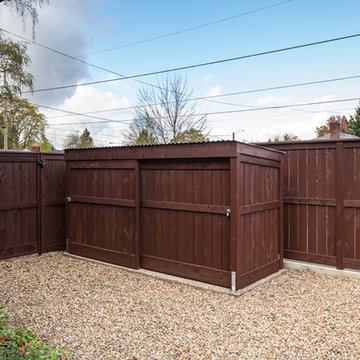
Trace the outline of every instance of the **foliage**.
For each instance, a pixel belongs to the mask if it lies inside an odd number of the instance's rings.
[[[277,133],[273,136],[268,139],[268,142],[287,142],[300,140],[298,136],[292,133],[289,133],[285,132],[284,134]]]
[[[52,349],[37,338],[37,334],[33,331],[22,326],[15,330],[8,326],[8,317],[3,308],[0,308],[0,358],[2,359],[6,358],[17,359],[48,359],[65,360],[69,358],[69,354],[60,348],[56,349]]]
[[[33,86],[33,76],[29,73],[25,71],[25,67],[30,64],[31,60],[29,56],[26,53],[27,47],[25,43],[17,43],[2,37],[0,32],[0,71],[2,74],[2,85],[0,89],[0,97],[2,100],[5,96],[10,99],[14,96],[21,93],[22,86],[26,86],[32,90]],[[6,77],[6,85],[3,79],[4,74]]]
[[[138,104],[135,111],[133,121],[127,130],[123,134],[126,142],[133,145],[146,144],[163,144],[193,141],[204,141],[206,134],[207,125],[206,116],[198,114],[196,110],[196,103],[190,104],[192,92],[188,89],[186,81],[177,75],[171,78],[167,77],[156,87],[149,88],[144,87],[140,90]]]
[[[69,134],[66,138],[64,144],[64,148],[85,148],[94,147],[94,143],[93,139],[90,134],[90,133],[86,127],[81,135],[76,131]]]
[[[28,15],[32,19],[32,23],[33,35],[34,37],[34,33],[35,25],[38,20],[38,15],[37,8],[47,3],[49,3],[49,0],[0,0],[0,4],[1,3],[14,9],[21,18],[25,21],[25,19]]]
[[[318,127],[316,127],[316,133],[317,137],[320,137],[326,134],[330,133],[330,124],[333,122],[340,122],[340,131],[344,133],[348,133],[349,131],[348,121],[344,115],[343,117],[337,116],[331,116],[326,122],[326,124]]]
[[[360,107],[357,107],[353,116],[351,115],[348,122],[348,133],[352,135],[360,137]]]
[[[47,125],[47,122],[44,115],[38,111],[37,107],[32,105],[25,99],[13,98],[11,102],[8,105],[8,147],[25,148],[30,149],[34,144],[39,144],[41,151],[50,151],[52,147],[45,134],[45,129]],[[0,104],[0,121],[2,125],[4,121],[3,104]],[[0,146],[3,147],[3,143],[4,141],[3,136],[0,136]],[[4,131],[1,128],[0,134]]]
[[[200,142],[209,141],[209,138],[202,131],[197,129],[192,128],[183,132],[173,141],[170,142],[174,142],[185,143],[194,142]]]

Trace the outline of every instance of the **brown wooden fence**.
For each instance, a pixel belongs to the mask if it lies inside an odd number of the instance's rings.
[[[48,153],[4,152],[0,154],[0,259],[32,253],[40,253],[55,250],[65,249],[65,214],[64,210],[65,200],[65,169],[64,154]]]
[[[241,288],[281,268],[282,261],[282,230],[281,153],[235,142],[94,149],[66,151],[68,209],[67,214],[67,235],[69,252],[88,257],[136,268],[140,267],[190,278],[228,287]]]
[[[284,238],[285,258],[336,266],[339,269],[347,268],[360,269],[360,140],[355,140],[315,141],[283,143],[266,143],[266,146],[286,151],[284,186],[285,204]]]

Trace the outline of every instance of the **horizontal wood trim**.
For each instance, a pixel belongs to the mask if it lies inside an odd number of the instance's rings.
[[[247,155],[251,157],[256,157],[262,159],[267,159],[276,161],[280,161],[283,154],[282,154],[281,150],[277,149],[273,149],[268,146],[266,147],[261,147],[256,144],[251,144],[237,143],[237,152],[242,156]]]
[[[243,288],[261,279],[274,273],[280,269],[281,268],[280,261],[279,259],[278,259],[262,266],[258,268],[242,274],[237,274],[236,285],[236,290]]]
[[[205,159],[201,161],[191,161],[187,160],[177,161],[172,160],[172,161],[163,160],[159,161],[146,161],[141,163],[141,170],[230,170],[230,164],[229,160],[220,160],[222,159],[208,161]]]
[[[187,203],[173,202],[163,201],[145,200],[141,200],[141,208],[149,208],[169,210],[181,211],[211,213],[227,215],[227,209],[231,207],[227,206],[214,205],[202,204]]]
[[[344,261],[344,267],[350,269],[360,270],[360,259],[355,259],[345,258]]]
[[[192,279],[230,288],[231,284],[231,275],[230,271],[215,269],[193,264],[185,263],[177,261],[166,259],[145,255],[140,255],[141,263],[141,267],[147,269],[160,272]]]
[[[0,259],[5,259],[19,256],[31,254],[36,253],[38,252],[36,244],[27,244],[25,245],[17,246],[9,248],[0,248]]]
[[[284,250],[284,258],[301,261],[310,262],[327,265],[336,266],[336,257],[334,256],[310,253],[303,252],[290,250]]]
[[[66,203],[65,197],[63,200],[46,200],[45,202],[45,206],[49,207],[52,206],[64,206]]]
[[[263,203],[248,205],[242,206],[240,207],[241,211],[241,215],[245,215],[247,214],[259,212],[269,210],[280,207],[280,201],[278,200],[274,200],[276,201],[272,201]]]
[[[72,196],[71,197],[71,203],[85,203],[97,205],[107,205],[111,206],[128,207],[135,207],[135,200],[127,199],[120,199],[106,198],[98,197],[82,196],[74,195]]]
[[[305,141],[293,142],[295,141],[288,142],[260,143],[256,143],[256,145],[264,146],[265,147],[283,151],[307,150],[326,149],[336,149],[336,142],[332,140],[312,140],[314,141],[303,142]]]
[[[336,199],[321,199],[315,198],[295,197],[285,197],[284,199],[284,203],[287,204],[291,204],[310,205],[331,206],[336,206]]]
[[[241,163],[246,163],[263,166],[278,168],[280,168],[280,159],[279,161],[262,158],[245,155],[241,155],[240,160],[241,158]]]
[[[63,162],[64,160],[64,153],[56,154],[47,154],[41,153],[41,157],[46,161],[46,160],[51,161],[59,161]]]
[[[16,210],[21,209],[33,208],[37,208],[38,204],[37,202],[30,202],[26,203],[12,203],[0,204],[0,211]]]
[[[5,155],[5,156],[0,153],[0,162],[32,162],[35,164],[37,164],[38,158],[38,156],[34,156],[33,154],[30,156],[29,157],[17,155],[16,154],[10,155]]]
[[[119,265],[133,268],[137,268],[136,265],[136,258],[134,254],[127,254],[111,250],[95,247],[74,242],[70,241],[69,244],[69,253],[94,259],[115,264]]]
[[[92,160],[86,161],[81,161],[71,162],[70,164],[70,168],[73,169],[96,169],[100,170],[105,169],[111,170],[112,169],[116,170],[119,169],[135,169],[136,161],[134,160],[119,160],[113,159],[115,160],[96,161]]]
[[[236,157],[236,151],[238,143],[231,141],[226,142],[222,142],[191,144],[192,143],[143,146],[137,146],[105,148],[97,148],[89,150],[83,150],[67,149],[65,152],[65,158],[67,161],[92,160],[111,160],[120,159],[124,160],[129,159],[131,160],[136,159],[140,160],[151,159],[179,159],[190,158],[194,159],[207,158],[221,158]]]
[[[360,200],[344,200],[344,205],[345,207],[360,208]]]

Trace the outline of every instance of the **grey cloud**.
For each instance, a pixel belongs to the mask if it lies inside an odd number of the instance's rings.
[[[86,59],[86,53],[88,50],[88,44],[84,33],[84,29],[92,15],[90,14],[91,4],[91,0],[81,0],[77,1],[69,0],[58,1],[54,0],[50,0],[50,4],[39,10],[39,21],[35,29],[35,41],[39,43],[69,54],[82,59]],[[89,74],[87,65],[65,58],[60,55],[32,44],[28,44],[28,53],[32,59],[32,64],[28,69],[35,77],[35,88],[39,89],[74,84],[89,79]],[[0,14],[0,19],[1,27],[30,39],[32,38],[32,26],[30,20],[24,25],[15,13],[2,8]],[[33,102],[50,106],[59,106],[68,98],[74,94],[75,88],[68,89],[36,93],[32,96],[28,94],[28,98]],[[13,40],[18,41],[19,39],[12,37]]]

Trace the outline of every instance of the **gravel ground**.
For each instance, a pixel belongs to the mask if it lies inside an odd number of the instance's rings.
[[[311,272],[286,269],[280,276],[260,285],[238,297],[194,288],[190,286],[167,282],[140,274],[65,256],[61,253],[51,253],[40,256],[26,256],[0,262],[0,302],[5,303],[7,312],[16,321],[32,328],[52,346],[60,346],[71,351],[75,359],[360,359],[360,280],[317,274]]]

